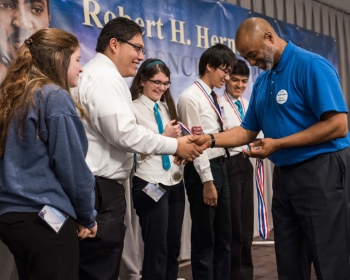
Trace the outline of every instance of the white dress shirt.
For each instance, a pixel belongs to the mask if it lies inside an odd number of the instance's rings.
[[[180,95],[177,106],[178,110],[178,114],[182,122],[186,124],[190,128],[194,125],[200,125],[205,134],[212,134],[220,132],[220,125],[218,121],[218,116],[211,104],[205,96],[205,95],[197,85],[194,84],[189,87]],[[209,159],[220,157],[225,155],[225,150],[222,148],[209,148],[204,151],[202,155],[193,161],[194,166],[200,177],[203,183],[209,181],[213,180],[213,178],[210,167]],[[211,99],[211,93],[212,89],[200,79],[196,80],[199,82]]]
[[[232,99],[233,106],[235,106],[236,110],[233,109],[231,105],[227,100],[224,95],[220,98],[220,106],[225,108],[224,109],[224,130],[232,128],[241,125],[241,120],[239,117],[238,109],[237,105],[234,104],[238,99],[233,97],[234,96],[230,95],[228,96]],[[231,156],[235,155],[243,151],[242,150],[242,149],[246,149],[249,147],[247,145],[243,145],[243,146],[231,148],[228,149],[230,153]],[[244,98],[240,97],[239,100],[241,102],[244,113],[245,114],[248,108],[249,102]]]
[[[177,184],[172,178],[172,174],[180,170],[179,166],[173,163],[173,156],[169,155],[170,162],[172,166],[168,171],[163,168],[162,156],[158,155],[149,155],[142,160],[140,155],[137,155],[137,160],[136,171],[135,175],[148,182],[155,183],[162,183],[163,185],[170,186]],[[157,122],[155,116],[154,109],[155,102],[150,99],[144,95],[141,95],[138,99],[134,100],[133,103],[135,113],[138,124],[146,127],[156,134],[159,134]],[[170,117],[168,112],[168,108],[165,102],[157,101],[159,112],[161,116],[164,128],[165,128],[166,124],[170,121]]]
[[[85,65],[79,79],[78,89],[79,99],[87,114],[87,118],[83,119],[83,122],[89,142],[89,146],[86,160],[88,165],[95,176],[99,176],[120,181],[124,181],[129,177],[133,162],[132,157],[133,153],[154,154],[175,154],[177,147],[177,139],[166,137],[156,134],[142,126],[137,125],[135,116],[133,110],[131,95],[128,86],[115,65],[108,57],[101,53],[97,53],[96,56]]]

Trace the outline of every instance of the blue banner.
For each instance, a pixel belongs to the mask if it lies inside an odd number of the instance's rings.
[[[287,23],[275,20],[225,2],[204,0],[117,0],[113,1],[107,0],[50,0],[50,12],[51,16],[50,27],[62,28],[75,34],[81,42],[82,63],[83,65],[94,56],[97,38],[103,26],[114,17],[123,16],[130,18],[141,26],[146,50],[146,58],[158,58],[163,60],[171,70],[172,90],[175,101],[185,88],[192,84],[198,76],[198,65],[199,59],[204,50],[217,43],[227,44],[235,53],[235,34],[238,27],[243,20],[253,16],[263,17],[268,20],[282,38],[288,40],[306,49],[320,54],[328,59],[337,69],[337,60],[336,43],[333,38],[306,30]],[[250,88],[260,71],[255,67],[251,67],[251,76],[249,85],[244,96],[249,98]]]

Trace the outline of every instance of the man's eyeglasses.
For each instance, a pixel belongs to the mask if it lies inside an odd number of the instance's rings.
[[[158,80],[153,80],[149,79],[150,83],[151,82],[156,86],[161,87],[159,86],[164,85],[165,88],[168,89],[170,87],[171,83],[170,81],[166,82],[164,82],[164,83]]]
[[[219,69],[223,72],[224,76],[231,76],[231,74],[232,70],[230,69],[224,69],[220,67],[217,68]]]
[[[146,50],[142,47],[138,45],[131,43],[130,42],[119,39],[118,41],[124,42],[124,43],[128,44],[134,48],[138,54],[142,53],[144,55],[146,54]]]

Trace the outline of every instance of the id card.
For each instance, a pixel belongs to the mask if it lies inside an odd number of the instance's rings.
[[[57,209],[53,207],[46,205],[45,205],[38,214],[40,218],[41,218],[58,234],[60,231],[62,227],[68,218],[68,216]]]
[[[161,197],[163,196],[166,191],[161,187],[159,186],[154,185],[156,184],[149,183],[142,189],[145,193],[155,201],[158,202]]]

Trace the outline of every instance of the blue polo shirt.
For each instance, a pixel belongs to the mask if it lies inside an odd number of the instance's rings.
[[[341,90],[339,77],[336,71],[329,61],[318,55],[307,51],[297,46],[289,41],[277,66],[269,71],[263,73],[259,76],[254,85],[249,107],[241,127],[253,131],[258,131],[262,130],[266,138],[270,138],[279,139],[302,131],[320,121],[321,115],[327,111],[348,112]],[[337,151],[350,146],[350,138],[348,133],[347,137],[337,139],[316,145],[283,149],[277,151],[268,157],[277,166],[291,165],[305,160],[320,154]]]

